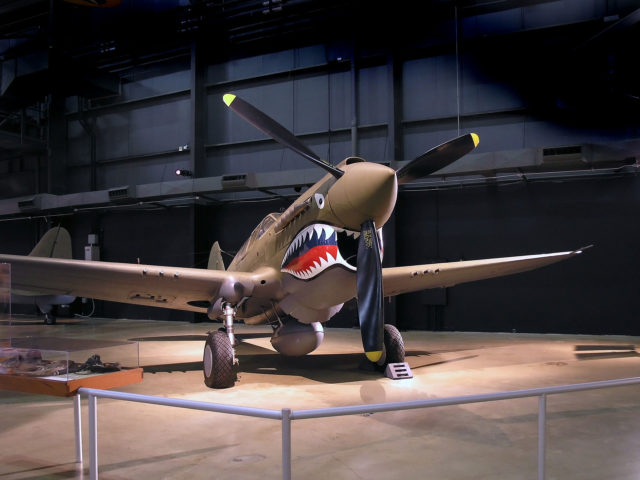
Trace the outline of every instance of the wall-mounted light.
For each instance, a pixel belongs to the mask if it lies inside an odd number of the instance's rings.
[[[192,172],[190,170],[184,169],[176,169],[175,173],[177,176],[181,176],[188,177],[192,176]]]

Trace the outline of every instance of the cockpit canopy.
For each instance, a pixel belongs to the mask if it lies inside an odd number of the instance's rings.
[[[253,231],[247,240],[240,249],[237,254],[237,258],[241,258],[245,256],[247,251],[253,243],[264,235],[267,231],[271,225],[277,221],[281,214],[277,212],[275,212],[267,215],[261,222]]]

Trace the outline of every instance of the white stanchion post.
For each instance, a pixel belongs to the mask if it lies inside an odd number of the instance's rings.
[[[88,397],[89,415],[89,425],[90,447],[90,480],[98,480],[98,462],[97,417],[97,397],[89,393]]]
[[[81,397],[78,393],[74,397],[74,417],[75,439],[76,463],[83,464],[82,434],[81,404]]]
[[[538,468],[538,480],[545,480],[546,474],[546,394],[543,394],[538,397]]]
[[[282,476],[283,480],[291,480],[291,409],[282,409]]]

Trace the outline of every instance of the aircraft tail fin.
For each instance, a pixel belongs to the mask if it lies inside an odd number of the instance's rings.
[[[225,267],[224,262],[222,257],[222,253],[218,242],[216,241],[213,245],[210,252],[208,264],[208,269],[215,270],[220,270],[224,271]]]
[[[60,226],[49,229],[30,253],[29,256],[38,257],[72,259],[71,237],[68,231]]]

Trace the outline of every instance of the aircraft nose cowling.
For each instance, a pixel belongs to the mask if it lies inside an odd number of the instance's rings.
[[[394,170],[381,164],[362,162],[344,167],[345,174],[336,181],[327,194],[327,200],[333,213],[347,229],[359,231],[363,222],[373,220],[377,228],[382,227],[390,217],[395,205],[397,194],[397,180]]]

